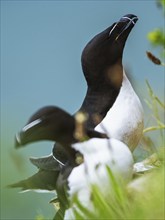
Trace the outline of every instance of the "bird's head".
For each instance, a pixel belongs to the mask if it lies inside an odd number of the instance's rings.
[[[18,148],[27,144],[43,140],[54,141],[68,147],[71,144],[75,142],[79,142],[84,140],[87,138],[97,137],[102,138],[107,138],[107,136],[106,135],[101,133],[94,130],[90,130],[86,128],[86,120],[81,121],[81,120],[76,117],[71,116],[70,114],[63,110],[55,106],[48,106],[42,108],[32,115],[32,116],[27,123],[21,130],[20,132],[16,134],[15,143],[15,147]]]
[[[27,123],[17,135],[16,133],[16,138],[15,147],[17,148],[26,144],[38,141],[45,140],[53,141],[57,141],[61,143],[70,143],[74,140],[73,133],[73,132],[75,128],[75,121],[73,117],[69,114],[63,110],[57,107],[51,106],[46,106],[48,107],[44,107],[39,110],[34,114],[32,116]]]
[[[107,78],[108,78],[110,84],[115,84],[116,79],[116,86],[121,86],[122,77],[119,76],[122,74],[115,74],[122,71],[122,60],[123,50],[128,36],[138,19],[135,15],[131,14],[127,14],[118,21],[113,24],[105,30],[97,35],[87,44],[82,53],[82,65],[83,71],[87,81],[88,85],[93,86],[97,84],[97,82],[100,84],[108,81]],[[117,83],[118,76],[120,82]]]

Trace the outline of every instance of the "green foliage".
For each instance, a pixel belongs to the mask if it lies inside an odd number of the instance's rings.
[[[142,144],[143,142],[143,148],[147,150],[151,153],[153,151],[155,151],[156,152],[158,148],[164,146],[165,140],[165,123],[164,119],[165,109],[165,105],[155,93],[152,88],[148,81],[146,79],[146,83],[148,91],[148,95],[149,95],[148,99],[145,99],[145,101],[148,107],[150,112],[148,115],[148,122],[146,122],[150,125],[146,127],[143,131],[144,135],[143,134],[143,139]],[[156,137],[154,142],[153,137]],[[153,136],[153,131],[156,134],[154,135]]]
[[[135,179],[136,183],[134,181],[134,187],[132,183],[132,187],[131,185],[133,192],[132,190],[131,196],[132,194],[132,201],[130,211],[130,215],[131,219],[144,219],[142,220],[149,219],[161,219],[163,220],[165,218],[164,207],[164,178],[164,167],[162,166],[161,170],[157,170],[150,174],[147,174],[143,176],[136,180]]]
[[[38,215],[38,217],[37,215],[35,220],[45,220],[43,216],[42,215]]]
[[[101,191],[97,185],[92,184],[91,187],[91,198],[93,209],[91,210],[83,206],[76,196],[74,197],[73,201],[76,205],[77,207],[74,211],[75,218],[84,220],[87,219],[122,219],[126,217],[127,208],[126,194],[126,190],[124,189],[124,185],[122,181],[121,182],[117,181],[110,168],[106,166],[107,172],[107,176],[109,177],[110,185],[111,187],[107,190],[106,194]]]
[[[112,183],[113,187],[108,190],[107,191],[106,195],[102,193],[96,185],[91,186],[93,210],[89,210],[86,208],[75,198],[74,202],[76,203],[77,207],[74,213],[77,220],[78,219],[84,220],[89,219],[140,219],[146,220],[149,219],[164,219],[165,215],[164,210],[164,177],[164,170],[163,165],[160,169],[144,175],[134,180],[127,186],[116,180],[109,168],[107,168],[107,174]]]
[[[151,44],[151,45],[160,49],[160,54],[162,58],[165,58],[165,34],[164,30],[160,28],[156,28],[156,29],[148,33],[147,37]]]
[[[150,153],[150,155],[153,151],[156,152],[158,147],[160,147],[164,146],[165,138],[165,123],[164,119],[165,109],[165,104],[158,97],[154,92],[151,86],[147,80],[146,79],[146,83],[149,97],[145,100],[149,110],[148,118],[148,120],[146,116],[145,120],[148,126],[144,129],[144,133],[142,141],[142,147],[145,151]],[[148,33],[147,37],[152,46],[159,49],[160,51],[160,56],[165,59],[165,32],[163,28],[156,28],[156,29]],[[155,57],[152,53],[147,51],[147,55],[150,60],[154,63],[160,65],[165,66],[164,61],[162,62],[159,58]],[[157,0],[156,2],[158,7],[162,9],[164,13],[165,11],[165,0]],[[154,138],[157,141],[153,141]]]
[[[156,121],[156,125],[149,127],[145,128],[143,132],[145,133],[150,131],[157,130],[161,130],[165,129],[165,125],[163,121],[162,123],[163,120],[163,118],[161,122],[161,117],[159,112],[161,107],[161,110],[165,110],[165,105],[155,94],[150,85],[148,81],[146,79],[146,84],[148,89],[148,93],[150,97],[150,100],[145,100],[148,106],[152,111],[152,118]],[[161,133],[160,133],[163,138],[162,130]]]
[[[149,40],[152,44],[154,46],[165,47],[165,34],[163,29],[159,28],[156,29],[151,32],[149,32],[147,36]]]

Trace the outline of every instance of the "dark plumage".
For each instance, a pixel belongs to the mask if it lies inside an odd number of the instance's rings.
[[[76,142],[86,139],[94,137],[104,138],[107,137],[106,135],[91,129],[88,129],[86,125],[85,118],[83,122],[80,122],[68,113],[60,108],[53,106],[48,106],[42,108],[32,115],[27,124],[22,128],[21,132],[16,135],[15,146],[17,148],[21,147],[29,143],[44,140],[56,141],[61,144],[59,148],[59,153],[64,152],[67,157],[74,162],[75,160],[76,154],[75,150],[70,147],[70,145]],[[78,138],[78,132],[82,134]],[[78,131],[80,126],[80,131]],[[78,113],[82,114],[83,117],[83,113]]]
[[[32,190],[37,190],[39,189],[44,190],[48,190],[50,191],[55,190],[56,186],[56,181],[59,174],[60,170],[55,170],[57,171],[51,170],[39,170],[37,173],[26,179],[16,183],[9,185],[9,187],[16,188],[21,188],[22,191],[31,189]]]

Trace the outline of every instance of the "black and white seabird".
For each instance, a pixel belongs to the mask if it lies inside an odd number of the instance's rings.
[[[88,87],[86,96],[80,110],[88,114],[88,119],[85,127],[90,130],[94,129],[103,133],[107,131],[106,135],[112,137],[113,132],[110,132],[115,124],[115,119],[117,120],[125,107],[127,107],[122,116],[125,119],[124,114],[130,106],[129,104],[133,105],[137,102],[140,103],[136,97],[135,102],[128,103],[131,97],[129,93],[131,91],[127,90],[127,85],[129,82],[124,73],[124,70],[122,64],[122,59],[123,51],[128,35],[138,19],[135,15],[128,14],[124,16],[118,21],[104,31],[94,37],[86,46],[82,54],[82,66]],[[128,144],[128,147],[133,148],[129,143],[129,139],[133,140],[136,136],[135,131],[142,129],[142,125],[138,125],[144,120],[140,118],[142,115],[141,113],[139,117],[126,118],[124,121],[120,120],[116,123],[119,129],[122,124],[122,130],[126,128],[124,135],[120,131],[118,136],[117,128],[114,136],[115,140],[112,139],[112,143],[121,143],[120,146],[125,146],[124,143]],[[32,131],[34,135],[38,135],[37,126],[31,122],[24,127],[27,127],[31,123],[31,126],[28,131]],[[21,145],[26,142],[26,145],[31,140],[25,141],[19,136],[17,138],[17,145]],[[136,111],[143,112],[140,104],[136,108],[132,108],[132,115],[136,115]],[[111,122],[112,116],[110,117],[112,110],[115,112],[116,105],[118,114],[114,116],[112,123]],[[111,142],[111,140],[106,141],[103,139],[94,138],[91,140],[106,142]],[[57,145],[55,145],[54,152],[55,152],[54,156],[58,159],[56,152]],[[127,137],[125,135],[127,127],[129,131]],[[125,100],[127,100],[124,105],[118,106]],[[76,145],[72,142],[72,149],[74,149]],[[137,139],[140,139],[141,132],[139,132]],[[135,93],[133,92],[131,94],[137,97]],[[33,160],[33,163],[37,163],[37,160]],[[73,175],[73,171],[70,176],[68,173],[69,178]],[[66,171],[67,166],[62,168]],[[40,118],[36,118],[35,120],[40,120]],[[72,186],[72,180],[69,185]],[[40,168],[40,163],[37,164]],[[78,169],[79,166],[73,170]],[[129,126],[126,125],[130,122]],[[85,151],[83,156],[86,155]],[[78,147],[83,143],[79,144]],[[69,170],[71,171],[73,167]],[[51,136],[50,140],[52,140]],[[138,141],[136,141],[136,145]],[[131,86],[130,87],[133,91]]]
[[[44,189],[44,184],[46,185],[45,190],[50,190],[56,189],[59,201],[60,201],[60,210],[56,213],[55,219],[64,219],[73,218],[73,211],[76,207],[69,207],[69,202],[73,199],[75,194],[77,194],[80,201],[87,207],[91,207],[90,192],[89,184],[94,183],[100,187],[104,181],[104,194],[109,185],[106,168],[108,165],[116,177],[128,180],[132,177],[133,171],[133,158],[129,149],[125,144],[118,140],[113,138],[109,139],[106,134],[100,133],[94,130],[93,131],[86,129],[84,122],[83,127],[83,135],[80,139],[76,139],[76,132],[82,124],[78,125],[76,130],[76,120],[75,118],[59,108],[50,106],[52,107],[44,107],[32,116],[33,121],[30,120],[28,124],[23,129],[23,133],[21,132],[17,138],[21,141],[23,139],[37,141],[38,139],[32,135],[34,135],[31,129],[35,127],[35,130],[40,130],[41,134],[43,134],[42,139],[47,139],[54,130],[59,136],[50,137],[57,139],[64,147],[67,153],[68,161],[64,166],[60,167],[55,165],[52,170],[40,169],[38,173],[27,179],[11,185],[11,187],[20,187],[26,191],[30,187],[32,189],[36,189],[36,185],[39,186],[39,179],[41,183],[40,189]],[[69,128],[70,136],[68,139],[69,144],[64,144],[63,138]],[[82,164],[78,163],[77,158],[78,152],[82,159]],[[46,178],[48,178],[48,182],[44,177],[44,173]],[[46,126],[49,120],[49,127]],[[51,110],[51,115],[47,113]],[[45,126],[41,127],[42,122]],[[36,119],[38,115],[40,120]],[[65,191],[67,188],[67,195]],[[57,123],[58,127],[55,127]],[[24,144],[27,144],[25,140]],[[67,211],[65,216],[65,210]],[[73,126],[75,129],[72,130]]]

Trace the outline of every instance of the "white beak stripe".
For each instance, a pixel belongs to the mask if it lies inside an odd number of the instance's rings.
[[[128,17],[121,17],[127,19],[133,23],[135,26],[135,22],[132,20],[136,19],[136,17],[132,18],[132,19]]]
[[[132,18],[132,19],[128,17],[125,16],[121,18],[128,19],[129,21],[129,22],[122,32],[121,33],[123,33],[123,31],[127,29],[127,27],[131,24],[129,23],[133,23],[134,26],[135,24],[134,19],[136,19],[136,17]],[[120,22],[117,22],[112,29],[109,34],[109,36],[110,36],[118,24]],[[120,34],[116,37],[118,38],[121,34]]]
[[[109,37],[111,35],[113,31],[116,27],[118,23],[117,22],[111,30],[109,34]]]
[[[25,132],[29,129],[41,123],[43,121],[41,119],[37,119],[32,122],[23,127],[22,131]]]

